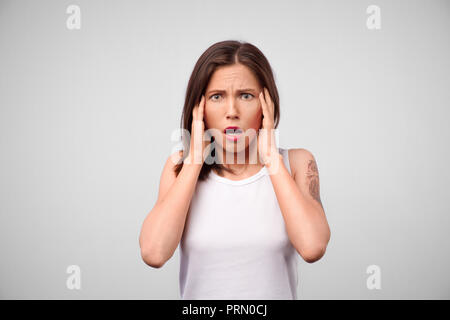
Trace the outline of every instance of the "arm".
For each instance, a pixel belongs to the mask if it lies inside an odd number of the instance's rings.
[[[314,157],[310,152],[304,149],[292,149],[289,151],[290,157],[290,165],[293,176],[292,178],[284,164],[281,154],[273,161],[279,161],[278,170],[270,176],[279,204],[285,223],[288,235],[291,242],[298,252],[306,262],[312,263],[320,259],[324,254],[330,238],[330,230],[320,198],[319,189],[319,179],[317,167]]]
[[[142,259],[150,266],[158,268],[162,267],[166,261],[170,259],[177,247],[181,239],[183,232],[187,214],[201,168],[203,166],[196,164],[184,164],[177,178],[173,170],[175,163],[181,158],[182,154],[180,151],[177,157],[176,152],[168,158],[164,167],[161,177],[158,198],[153,208],[144,220],[139,238]]]

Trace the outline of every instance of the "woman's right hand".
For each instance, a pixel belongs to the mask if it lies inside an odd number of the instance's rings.
[[[209,153],[211,146],[210,141],[204,141],[203,138],[205,130],[204,117],[205,98],[203,94],[200,101],[200,102],[194,106],[192,113],[193,119],[191,127],[190,148],[189,154],[183,163],[198,165],[202,166],[205,160]]]

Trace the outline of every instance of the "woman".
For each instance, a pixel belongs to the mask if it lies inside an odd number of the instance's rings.
[[[277,147],[274,132],[280,117],[278,93],[270,65],[261,51],[253,45],[236,41],[222,41],[213,45],[205,51],[196,63],[188,84],[182,119],[182,127],[190,134],[188,152],[178,151],[168,157],[161,176],[158,198],[155,205],[144,221],[139,239],[142,258],[150,267],[161,268],[180,244],[180,293],[182,299],[297,299],[297,254],[310,263],[317,261],[324,255],[331,234],[319,194],[319,178],[315,157],[305,149],[285,149]]]

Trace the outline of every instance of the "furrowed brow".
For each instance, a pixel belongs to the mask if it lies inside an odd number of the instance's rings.
[[[256,90],[252,88],[245,88],[236,90],[238,92],[256,92]],[[209,94],[213,92],[221,93],[225,93],[226,91],[227,90],[216,89],[212,89],[214,90],[210,90],[205,94]]]

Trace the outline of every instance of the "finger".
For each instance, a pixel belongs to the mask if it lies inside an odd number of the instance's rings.
[[[263,114],[264,117],[268,117],[268,108],[265,100],[263,94],[263,92],[261,92],[259,96],[261,103],[262,110]]]
[[[271,117],[273,117],[273,112],[275,108],[274,104],[272,100],[272,97],[270,96],[269,89],[268,90],[265,86],[264,89],[264,94],[265,100],[267,104],[267,109],[270,113]]]
[[[204,114],[204,110],[205,100],[203,94],[202,96],[199,104],[198,115],[197,113],[198,120],[203,121]]]
[[[271,98],[269,91],[265,86],[264,88],[265,96],[265,100],[268,106],[268,110],[269,110],[271,114],[273,114],[274,104]]]
[[[197,115],[198,105],[196,104],[193,109],[192,114],[193,116],[193,120],[197,120]]]

